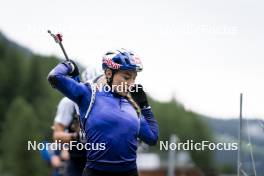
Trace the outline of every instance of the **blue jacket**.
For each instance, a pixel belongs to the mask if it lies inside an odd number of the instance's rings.
[[[156,145],[158,138],[158,126],[150,107],[142,109],[142,116],[139,118],[133,106],[122,96],[116,96],[111,92],[102,91],[96,91],[96,99],[85,125],[85,130],[87,142],[94,149],[87,151],[87,160],[86,167],[98,170],[120,172],[131,170],[137,168],[136,164],[137,138],[138,138],[150,145]],[[52,85],[66,96],[79,105],[81,122],[84,122],[84,117],[89,106],[92,93],[90,86],[82,83],[79,83],[67,76],[72,68],[66,64],[59,64],[49,74],[48,79]],[[98,150],[98,144],[105,144],[105,150]]]

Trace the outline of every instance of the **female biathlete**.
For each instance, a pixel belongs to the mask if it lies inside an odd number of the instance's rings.
[[[49,83],[78,105],[80,112],[80,122],[86,136],[86,142],[90,148],[87,152],[87,160],[83,175],[88,176],[138,176],[136,161],[138,140],[139,139],[150,145],[155,145],[158,140],[158,126],[148,102],[147,97],[141,85],[134,85],[135,80],[138,72],[142,70],[142,65],[140,60],[132,51],[122,49],[107,52],[103,57],[102,66],[104,71],[103,85],[97,86],[96,93],[93,88],[93,84],[78,83],[72,78],[79,74],[78,68],[73,61],[66,61],[58,65],[49,73],[48,77]],[[94,101],[91,109],[89,108],[91,101]],[[94,98],[94,91],[95,93],[95,101]]]

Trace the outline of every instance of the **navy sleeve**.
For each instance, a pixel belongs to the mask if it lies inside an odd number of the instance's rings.
[[[138,136],[141,140],[150,145],[156,145],[156,144],[158,140],[158,126],[157,122],[154,117],[153,113],[150,107],[145,109],[144,109],[141,111],[143,116],[144,117],[140,118],[140,128]]]
[[[91,96],[91,90],[88,90],[86,85],[82,84],[84,83],[79,83],[73,79],[67,76],[71,70],[70,65],[63,63],[64,64],[59,64],[50,72],[48,76],[48,80],[52,86],[53,87],[57,89],[67,97],[79,105],[82,99],[83,95],[88,94],[86,95]]]

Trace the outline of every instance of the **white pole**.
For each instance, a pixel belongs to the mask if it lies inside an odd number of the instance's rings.
[[[237,170],[237,176],[241,176],[241,170],[242,166],[241,159],[241,148],[242,142],[241,144],[242,129],[242,111],[243,95],[244,94],[240,93],[240,107],[239,122],[239,138],[238,136],[239,140],[238,153],[238,161],[237,165],[238,163]]]
[[[175,164],[176,156],[175,152],[176,154],[175,150],[169,150],[168,163],[168,175],[166,176],[175,176]],[[175,145],[178,139],[176,135],[174,134],[173,133],[170,137],[170,143],[175,143]]]

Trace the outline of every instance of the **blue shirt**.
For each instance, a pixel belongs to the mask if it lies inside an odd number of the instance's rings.
[[[158,138],[158,126],[150,107],[142,109],[142,116],[139,118],[135,110],[125,97],[120,96],[116,96],[111,92],[102,91],[96,91],[96,98],[93,107],[85,124],[85,130],[87,142],[96,149],[87,151],[87,160],[86,167],[98,170],[120,172],[128,171],[137,168],[136,164],[137,138],[138,138],[150,145],[156,145]],[[81,122],[85,122],[84,118],[89,105],[92,93],[90,86],[82,83],[79,83],[66,75],[70,72],[70,66],[66,64],[60,64],[52,70],[49,75],[49,80],[52,84],[52,85],[66,96],[79,105]],[[105,150],[98,150],[95,145],[105,144]]]

